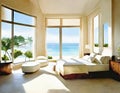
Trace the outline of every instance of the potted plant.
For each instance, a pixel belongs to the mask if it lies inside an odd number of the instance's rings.
[[[28,59],[29,57],[29,62],[31,57],[32,58],[33,57],[32,52],[28,50],[28,52],[27,50],[24,54]],[[26,62],[26,57],[25,60]]]
[[[48,59],[52,59],[52,56],[48,56]]]

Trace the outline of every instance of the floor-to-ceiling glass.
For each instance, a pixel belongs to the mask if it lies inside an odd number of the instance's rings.
[[[12,50],[12,33],[11,28],[12,28],[11,24],[3,22],[1,24],[1,29],[2,27],[1,32],[1,55],[2,61],[12,61],[12,54],[11,56]]]
[[[46,37],[47,50],[46,48],[47,52],[47,56],[49,56],[52,57],[50,56],[57,58],[59,58],[60,53],[60,49],[59,36],[59,28],[48,28],[46,29],[46,33],[47,39]]]
[[[98,15],[94,17],[94,52],[99,52],[99,16]]]
[[[35,36],[34,38],[35,32],[35,17],[25,14],[21,12],[19,12],[4,6],[2,6],[1,9],[2,10],[1,14],[2,18],[0,19],[2,19],[1,26],[1,46],[2,44],[1,49],[1,60],[5,62],[5,61],[20,62],[21,62],[35,58],[34,57],[34,46],[35,38],[34,40]]]
[[[78,56],[79,54],[79,50],[80,46],[79,48],[80,42],[80,28],[78,27],[68,27],[70,28],[66,27],[64,28],[62,28],[62,58],[79,57]]]

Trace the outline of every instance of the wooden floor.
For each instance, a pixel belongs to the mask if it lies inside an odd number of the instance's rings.
[[[12,74],[8,75],[4,75],[0,76],[0,93],[120,93],[120,82],[112,79],[110,78],[98,78],[84,79],[80,79],[66,80],[64,79],[60,76],[56,74],[53,70],[54,64],[50,63],[47,67],[41,68],[40,69],[40,70],[32,74],[26,74],[22,73],[21,69],[13,71]]]

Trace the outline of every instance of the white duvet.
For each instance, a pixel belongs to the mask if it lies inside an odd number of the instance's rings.
[[[109,64],[95,64],[85,60],[81,58],[73,58],[71,59],[62,59],[57,61],[56,68],[57,72],[62,74],[63,75],[74,74],[78,74],[83,73],[88,74],[89,72],[104,71],[108,71],[109,69]]]

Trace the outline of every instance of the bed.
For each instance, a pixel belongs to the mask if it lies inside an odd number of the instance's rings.
[[[81,62],[78,62],[74,60],[70,59],[61,59],[57,61],[56,69],[58,73],[61,73],[63,75],[72,74],[75,73],[73,74],[77,73],[75,74],[80,73],[88,73],[87,66]]]
[[[58,74],[59,74],[66,79],[77,78],[75,77],[80,78],[78,77],[83,78],[88,77],[91,72],[104,72],[109,71],[109,62],[110,58],[109,56],[105,56],[97,55],[96,58],[95,56],[93,61],[92,63],[89,59],[90,57],[87,58],[87,61],[85,57],[81,58],[77,58],[63,59],[58,60],[56,66],[56,70]],[[95,62],[98,61],[99,61],[99,63]]]

